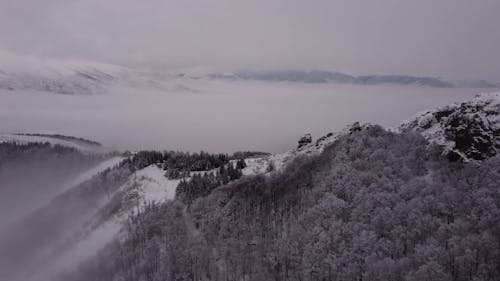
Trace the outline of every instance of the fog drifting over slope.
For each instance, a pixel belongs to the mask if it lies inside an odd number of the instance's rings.
[[[394,126],[421,110],[469,98],[478,92],[473,89],[446,89],[412,86],[362,86],[323,84],[284,83],[244,81],[220,81],[199,79],[183,85],[191,90],[159,91],[130,88],[114,88],[105,94],[85,96],[79,95],[59,95],[50,93],[18,91],[0,91],[0,132],[31,132],[58,133],[90,138],[112,147],[122,149],[171,149],[189,151],[232,152],[238,150],[262,150],[270,152],[279,152],[294,147],[298,138],[309,131],[316,138],[332,131],[338,131],[354,121],[377,123],[386,126]]]

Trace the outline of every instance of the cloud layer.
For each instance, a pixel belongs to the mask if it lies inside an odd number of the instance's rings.
[[[133,0],[48,0],[44,1],[24,0],[11,1],[0,0],[0,48],[19,53],[63,58],[86,59],[115,63],[178,66],[206,66],[226,68],[330,68],[353,73],[401,73],[459,78],[500,80],[500,17],[496,14],[500,9],[500,2],[495,0],[470,1],[466,0],[417,1],[383,0],[376,1],[346,0],[274,0],[268,1],[206,0],[202,1],[156,0],[139,1]]]

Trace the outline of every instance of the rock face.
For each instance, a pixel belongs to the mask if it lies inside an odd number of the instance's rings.
[[[441,107],[420,113],[415,117],[403,123],[400,127],[401,131],[415,130],[419,132],[431,142],[439,145],[444,148],[444,153],[453,161],[483,160],[493,156],[500,152],[500,93],[479,94],[469,101]]]
[[[310,133],[306,134],[302,137],[300,138],[298,142],[298,146],[297,149],[300,149],[305,146],[311,143],[312,143],[312,137]]]

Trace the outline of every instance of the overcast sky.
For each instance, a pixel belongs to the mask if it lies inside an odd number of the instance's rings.
[[[126,64],[163,64],[170,67],[201,66],[225,68],[325,68],[357,74],[380,73],[398,73],[459,78],[500,80],[500,0],[365,0],[361,1],[313,0],[141,0],[0,0],[0,48],[13,52],[47,57],[83,59]]]

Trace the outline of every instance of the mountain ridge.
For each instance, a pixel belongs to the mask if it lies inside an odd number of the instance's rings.
[[[232,73],[216,73],[208,74],[208,77],[215,79],[238,80],[248,80],[281,82],[285,81],[292,82],[317,83],[333,83],[359,85],[379,85],[386,84],[427,86],[441,88],[499,88],[500,86],[498,83],[493,83],[483,80],[471,80],[453,81],[435,77],[418,76],[395,74],[355,75],[332,71],[322,70],[272,70],[268,71],[239,71]]]

